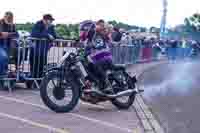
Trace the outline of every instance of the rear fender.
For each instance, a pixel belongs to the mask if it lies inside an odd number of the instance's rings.
[[[138,82],[137,81],[136,75],[132,77],[131,78],[131,79],[134,84]]]

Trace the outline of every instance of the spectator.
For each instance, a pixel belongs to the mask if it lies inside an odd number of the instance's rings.
[[[178,43],[180,43],[176,40],[170,40],[170,42],[169,42],[171,47],[169,49],[169,53],[170,51],[169,55],[171,60],[174,61],[177,59],[177,55]]]
[[[106,40],[111,41],[112,41],[112,37],[113,27],[111,24],[106,23],[105,26],[105,32]]]
[[[114,27],[113,30],[112,36],[112,40],[115,42],[120,42],[122,37],[122,34],[117,27]]]
[[[153,53],[153,59],[156,60],[158,59],[158,56],[161,50],[160,44],[158,44],[162,41],[157,41],[153,39],[152,41]]]
[[[134,52],[134,55],[133,60],[135,64],[140,58],[139,59],[140,55],[141,45],[141,41],[142,40],[138,39],[136,41],[135,39],[134,46],[135,46],[134,50],[133,54]]]
[[[0,20],[0,75],[5,74],[8,69],[9,57],[9,50],[11,46],[12,39],[16,37],[18,37],[18,36],[15,25],[14,26],[13,20],[14,22],[14,17],[12,12],[8,11],[10,12],[6,12],[3,19]]]
[[[50,42],[51,44],[52,40],[56,39],[57,36],[56,35],[54,25],[52,25],[54,19],[51,14],[48,14],[44,15],[42,20],[38,21],[34,26],[32,30],[31,36],[35,38],[42,39],[46,39],[44,40],[37,40],[36,39],[35,44],[31,50],[30,55],[30,65],[31,73],[34,79],[35,78],[40,78],[43,76],[44,66],[48,65],[47,64],[47,57],[48,51],[50,47]]]

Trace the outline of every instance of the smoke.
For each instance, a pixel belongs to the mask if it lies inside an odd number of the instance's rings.
[[[156,83],[140,86],[145,90],[144,95],[146,98],[154,96],[173,95],[187,95],[189,90],[190,92],[194,85],[198,83],[197,78],[198,80],[197,74],[198,76],[198,67],[197,62],[193,61],[189,61],[191,62],[178,62],[162,67],[163,68],[159,70],[154,72],[152,75],[158,75],[157,77],[160,79],[153,79],[155,80],[159,80],[161,81]],[[150,79],[144,79],[147,80],[152,80]]]

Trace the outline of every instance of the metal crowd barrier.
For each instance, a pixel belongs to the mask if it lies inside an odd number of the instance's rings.
[[[188,59],[192,60],[197,59],[200,57],[200,49],[196,48],[197,49],[190,47],[192,46],[188,46],[184,48],[183,48],[180,46],[174,48],[167,44],[164,46],[160,47],[146,46],[142,44],[131,45],[121,44],[120,43],[118,44],[112,45],[111,49],[112,51],[114,63],[119,64],[131,64],[144,62],[157,61],[162,60],[166,60],[166,59],[170,61],[179,60],[183,60]]]
[[[35,87],[39,88],[39,84],[44,75],[46,71],[52,67],[56,66],[62,56],[63,56],[64,52],[72,52],[76,49],[71,46],[75,43],[74,42],[73,40],[62,40],[60,39],[52,41],[49,41],[45,39],[29,38],[25,39],[19,40],[13,40],[12,42],[13,46],[9,48],[9,52],[7,53],[9,56],[9,61],[8,70],[6,74],[7,75],[2,75],[0,78],[1,87],[5,87],[11,91],[12,91],[12,87],[18,82],[19,83],[26,83],[27,87],[31,87],[35,86]]]
[[[116,64],[132,64],[144,62],[154,61],[166,58],[166,55],[163,55],[161,50],[158,50],[154,48],[137,45],[133,45],[119,44],[117,45],[112,45],[111,49],[113,56],[113,62]]]

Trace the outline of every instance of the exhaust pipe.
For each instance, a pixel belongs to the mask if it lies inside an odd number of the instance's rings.
[[[107,95],[107,97],[112,98],[116,98],[124,96],[129,96],[135,92],[137,91],[130,89],[125,91],[120,92],[115,95]]]
[[[125,96],[129,96],[135,92],[136,94],[137,92],[137,91],[132,89],[128,89],[130,90],[123,91],[113,95],[105,94],[99,91],[95,91],[92,93],[95,93],[101,96],[111,99],[120,97]]]
[[[100,92],[102,91],[96,90],[92,90],[89,92],[86,93],[93,93],[103,97],[111,99],[118,98],[124,96],[129,96],[133,94],[133,93],[137,93],[136,94],[144,92],[144,90],[141,90],[137,88],[139,87],[135,86],[135,89],[130,89],[120,92],[116,94],[111,95]]]

